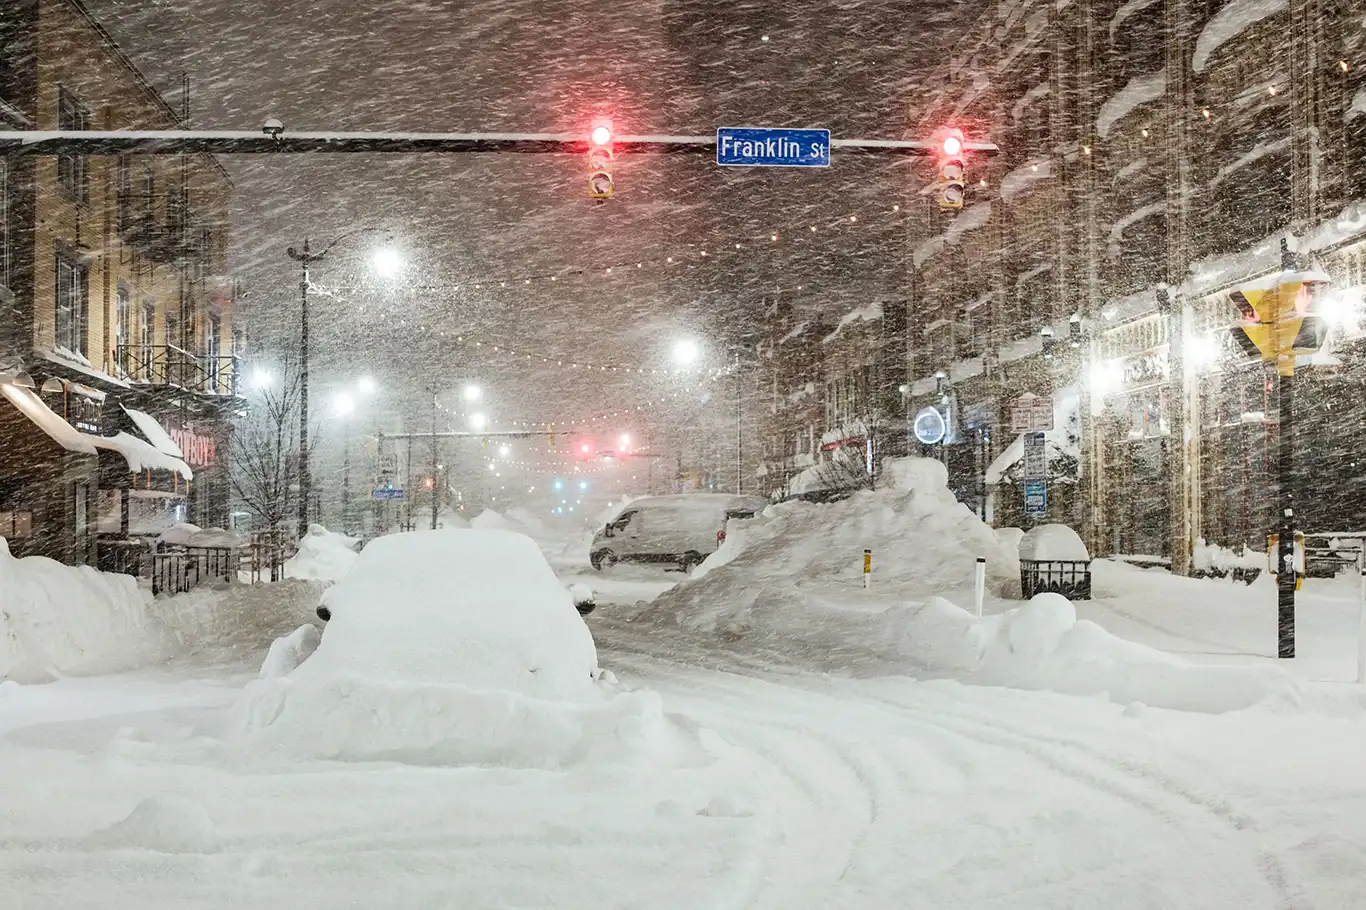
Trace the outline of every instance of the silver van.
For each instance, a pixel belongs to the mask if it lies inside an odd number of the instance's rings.
[[[730,518],[748,518],[763,510],[769,503],[763,497],[726,494],[697,493],[642,498],[629,503],[595,535],[590,551],[590,560],[594,568],[601,571],[623,562],[673,563],[686,572],[698,565],[724,542],[726,523]]]

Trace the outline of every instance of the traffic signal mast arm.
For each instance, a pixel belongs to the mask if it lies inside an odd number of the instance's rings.
[[[339,153],[571,153],[587,148],[591,140],[582,133],[448,133],[335,131],[293,132],[154,130],[114,131],[23,131],[0,131],[0,152],[18,155],[86,154],[90,155],[143,154],[249,154],[326,152]],[[714,153],[717,136],[651,135],[612,135],[613,151],[652,153]],[[937,141],[832,138],[831,148],[849,154],[932,156],[942,151]],[[962,152],[994,156],[999,150],[994,143],[964,141]]]

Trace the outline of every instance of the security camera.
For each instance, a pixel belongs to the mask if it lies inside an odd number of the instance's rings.
[[[262,124],[262,133],[277,139],[284,131],[284,125],[278,118],[269,118]]]

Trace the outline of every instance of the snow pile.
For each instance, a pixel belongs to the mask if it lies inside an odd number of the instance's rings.
[[[875,491],[857,491],[844,501],[826,504],[792,501],[770,506],[759,517],[729,523],[727,541],[697,569],[692,578],[656,600],[654,608],[692,627],[760,630],[771,622],[781,624],[804,604],[823,616],[818,600],[861,590],[864,548],[872,549],[872,586],[882,597],[921,598],[956,590],[970,590],[977,557],[987,558],[989,588],[1000,592],[1018,585],[1018,559],[999,542],[993,531],[948,491],[945,465],[931,458],[887,459],[883,472],[889,486]]]
[[[316,650],[322,635],[315,624],[306,624],[299,627],[288,635],[276,639],[272,642],[258,675],[259,679],[271,679],[285,676],[294,670]]]
[[[283,564],[285,577],[332,582],[338,581],[345,577],[357,559],[356,547],[360,541],[345,535],[329,531],[320,524],[311,524],[306,535],[300,540],[297,553]]]
[[[978,619],[943,598],[934,598],[922,606],[888,609],[885,619],[890,647],[925,669],[950,672],[967,682],[1088,695],[1105,695],[1117,703],[1140,702],[1151,706],[1213,714],[1242,709],[1275,697],[1298,697],[1292,678],[1276,668],[1195,665],[1162,651],[1116,637],[1091,621],[1077,619],[1074,605],[1059,594],[1045,593],[1002,615]]]
[[[191,523],[179,522],[162,532],[158,537],[158,542],[171,545],[184,546],[226,548],[240,548],[244,542],[240,537],[222,528],[203,529]]]
[[[1041,561],[1056,561],[1060,560],[1083,561],[1089,560],[1090,556],[1085,544],[1077,533],[1069,526],[1058,524],[1046,524],[1034,527],[1024,534],[1018,544],[1018,553],[1022,559]]]
[[[234,709],[239,730],[251,744],[292,755],[344,760],[393,760],[421,764],[479,764],[554,768],[630,753],[648,753],[656,760],[677,749],[677,736],[664,717],[658,697],[648,692],[614,693],[598,668],[594,640],[532,539],[503,530],[410,532],[379,538],[362,551],[351,573],[327,593],[332,615],[316,651],[288,676],[252,682]]]
[[[202,587],[173,597],[158,597],[148,605],[152,617],[164,634],[164,655],[195,654],[229,660],[244,654],[254,654],[277,638],[297,629],[302,624],[316,620],[315,610],[324,588],[323,582],[299,579],[288,579],[276,583],[232,584],[216,589]]]
[[[10,554],[7,542],[0,538],[0,678],[26,682],[51,680],[65,675],[107,672],[131,666],[160,652],[161,630],[149,618],[148,597],[138,588],[135,578],[124,575],[102,573],[88,567],[70,567],[39,555],[17,559]]]
[[[1204,538],[1199,538],[1192,554],[1192,567],[1198,571],[1226,572],[1233,569],[1257,569],[1266,567],[1266,555],[1252,550],[1244,546],[1241,555],[1231,549],[1215,544],[1207,543]]]
[[[217,832],[204,806],[187,798],[170,794],[143,798],[127,817],[87,837],[85,845],[96,848],[127,850],[131,848],[169,854],[199,854],[211,852],[216,848]]]

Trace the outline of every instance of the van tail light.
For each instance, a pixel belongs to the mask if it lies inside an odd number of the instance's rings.
[[[717,539],[718,545],[724,543],[726,537],[726,533],[724,529],[717,532]]]

